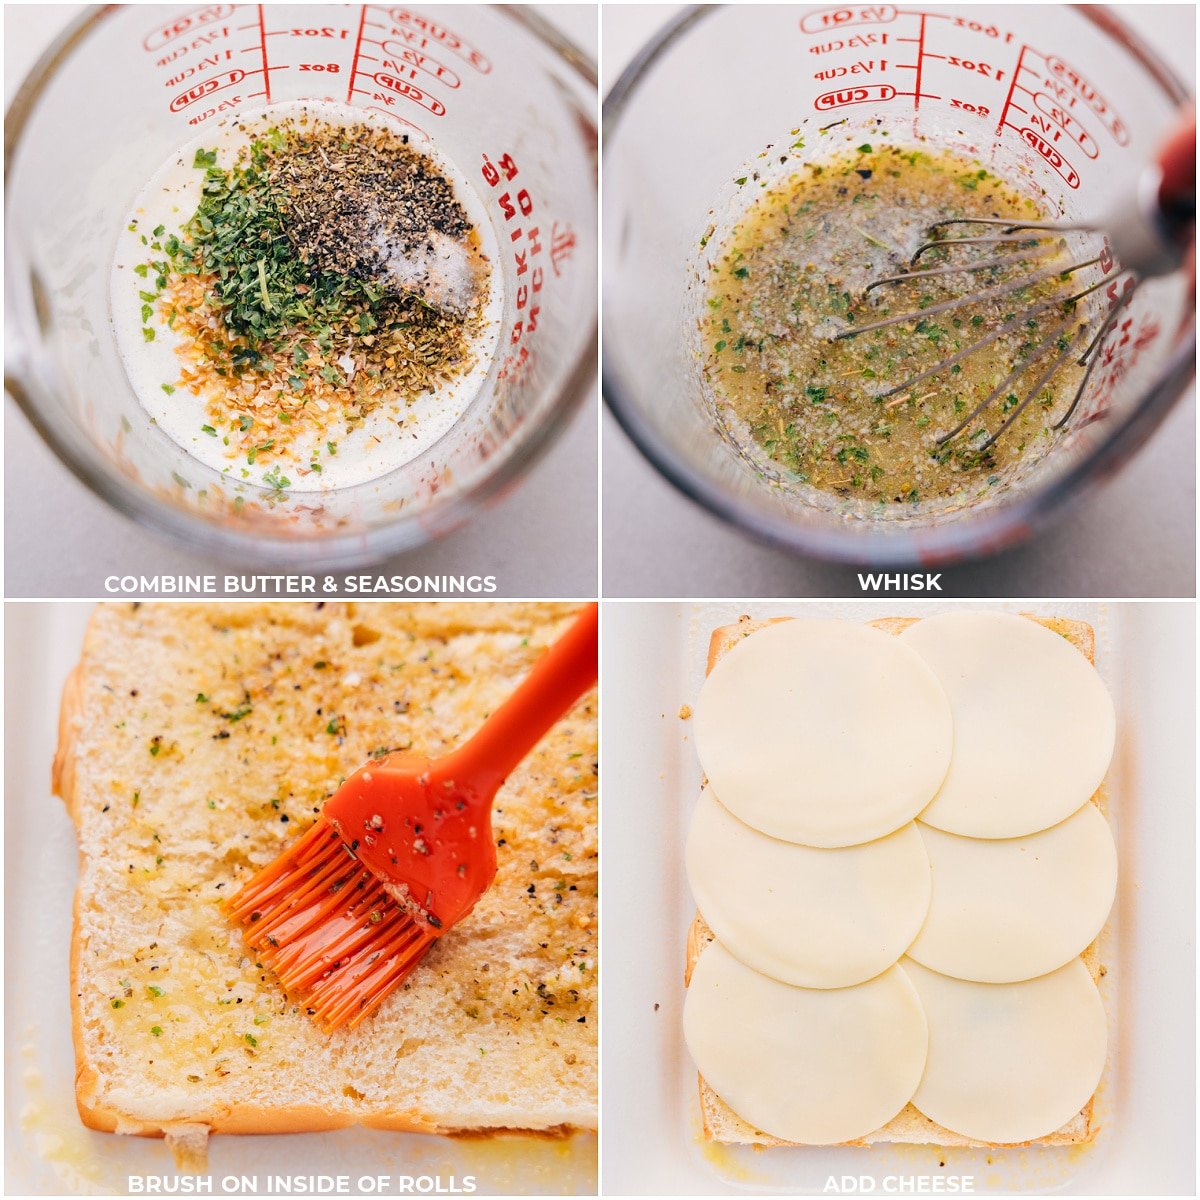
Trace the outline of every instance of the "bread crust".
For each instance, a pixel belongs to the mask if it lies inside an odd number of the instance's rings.
[[[65,683],[60,705],[57,746],[51,769],[51,791],[63,799],[74,822],[76,809],[75,804],[76,784],[74,763],[75,719],[81,708],[81,690],[80,663],[70,671]]]
[[[77,826],[75,751],[76,720],[81,708],[81,664],[77,664],[68,675],[60,704],[57,746],[51,769],[51,788],[63,801],[73,822]],[[72,903],[73,933],[70,944],[69,971],[71,994],[71,1033],[76,1065],[75,1092],[77,1109],[84,1125],[90,1128],[104,1130],[103,1115],[97,1113],[90,1098],[94,1093],[98,1075],[87,1057],[76,997],[79,990],[79,944],[74,932],[79,923],[79,893],[77,889]],[[82,846],[77,846],[77,856],[82,870],[83,855]]]
[[[536,1128],[513,1126],[456,1126],[440,1124],[415,1107],[384,1113],[356,1115],[333,1111],[318,1105],[262,1105],[237,1102],[181,1120],[147,1122],[132,1117],[96,1098],[101,1080],[98,1068],[90,1059],[78,1001],[81,985],[80,892],[77,888],[73,903],[73,930],[70,948],[72,1039],[76,1062],[75,1090],[76,1106],[82,1123],[91,1130],[132,1136],[171,1139],[184,1131],[208,1134],[256,1135],[324,1132],[355,1126],[396,1132],[433,1134],[456,1138],[492,1138],[517,1135],[558,1140],[579,1132],[596,1132],[599,1123],[594,1119]],[[52,791],[62,799],[78,831],[79,825],[79,783],[75,763],[84,702],[83,671],[97,634],[95,612],[89,621],[81,659],[66,678],[60,705],[57,744],[51,770]],[[203,1164],[204,1152],[193,1141],[189,1148],[172,1147],[181,1166],[185,1158]],[[79,855],[81,870],[87,856],[81,843]]]
[[[886,1125],[866,1138],[852,1140],[841,1145],[865,1147],[878,1143],[931,1144],[946,1147],[993,1148],[1010,1145],[1029,1146],[1079,1145],[1093,1141],[1098,1134],[1094,1094],[1077,1115],[1059,1130],[1045,1137],[1015,1144],[989,1142],[970,1139],[942,1127],[909,1104]],[[751,1144],[765,1146],[799,1145],[755,1129],[734,1112],[697,1073],[704,1138],[726,1144]],[[711,673],[719,659],[741,640],[764,627],[793,618],[783,617],[755,620],[743,615],[736,624],[714,628],[710,637],[705,674]],[[1095,631],[1090,624],[1080,621],[1022,613],[1027,618],[1064,637],[1095,666]],[[689,986],[696,961],[715,936],[698,910],[688,930],[686,943],[685,986]],[[914,617],[886,617],[867,622],[874,627],[896,636],[921,619]],[[1095,983],[1104,973],[1099,949],[1103,931],[1081,956]],[[1107,796],[1103,782],[1090,801],[1107,815]]]

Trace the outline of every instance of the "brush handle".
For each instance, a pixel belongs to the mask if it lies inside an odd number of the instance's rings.
[[[591,603],[576,618],[568,630],[551,645],[512,694],[464,745],[445,759],[444,777],[454,780],[458,787],[490,800],[512,771],[551,728],[598,679],[598,604]]]

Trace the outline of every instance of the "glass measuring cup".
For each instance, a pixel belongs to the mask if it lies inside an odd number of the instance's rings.
[[[820,158],[823,136],[836,135],[838,147],[861,141],[930,144],[967,153],[1002,175],[1043,191],[1063,221],[1102,217],[1148,162],[1188,93],[1163,64],[1103,8],[1008,5],[899,9],[889,6],[730,6],[691,10],[673,21],[631,64],[605,101],[604,397],[623,427],[653,464],[687,495],[753,534],[803,553],[860,564],[941,563],[982,555],[1019,541],[1144,443],[1194,373],[1194,305],[1180,276],[1143,283],[1104,349],[1104,357],[1066,433],[1017,485],[949,515],[917,503],[865,520],[839,503],[815,503],[810,491],[765,482],[730,439],[701,375],[699,339],[707,255],[712,255],[739,204],[739,179],[769,167],[801,137],[801,157]]]
[[[116,508],[199,549],[301,568],[348,567],[413,547],[455,528],[526,470],[569,418],[593,376],[595,347],[595,78],[591,64],[530,10],[505,6],[426,6],[209,5],[201,7],[96,6],[68,29],[42,58],[13,101],[6,119],[6,387],[65,465]],[[498,350],[480,390],[456,424],[420,456],[373,482],[325,492],[280,493],[227,479],[191,456],[151,423],[127,379],[112,330],[109,281],[116,239],[141,188],[171,154],[229,114],[300,99],[328,100],[372,110],[425,134],[472,185],[496,236],[504,297]]]

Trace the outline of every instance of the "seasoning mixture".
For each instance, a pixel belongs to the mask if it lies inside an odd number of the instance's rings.
[[[704,369],[729,432],[761,471],[783,482],[888,507],[928,500],[970,501],[1005,481],[1022,465],[1044,454],[1055,438],[1051,425],[1065,410],[1081,377],[1072,355],[992,446],[986,443],[1038,382],[1044,366],[1071,347],[1076,322],[960,435],[939,443],[1062,324],[1072,306],[1055,302],[1034,313],[1042,301],[1068,298],[1081,285],[1053,272],[1065,248],[980,270],[911,280],[863,294],[869,282],[904,271],[933,223],[951,218],[991,216],[1046,220],[1036,202],[963,155],[897,146],[864,144],[763,187],[711,261],[705,320]],[[1008,294],[840,340],[834,335],[905,312],[914,312],[1046,271],[1051,276]],[[987,336],[1027,310],[1030,316],[991,344],[893,396],[881,395]],[[995,246],[932,249],[916,261],[918,270],[996,257]],[[944,232],[949,237],[996,235],[995,227],[957,226]]]
[[[467,210],[468,188],[431,151],[386,122],[339,106],[307,104],[230,120],[220,132],[184,148],[163,179],[153,179],[121,239],[114,282],[114,316],[132,380],[153,416],[179,444],[229,476],[281,490],[319,490],[377,477],[428,448],[461,414],[486,372],[497,324],[498,286],[480,235],[487,222]],[[162,197],[170,195],[173,220],[164,219]],[[130,312],[141,317],[136,339],[130,327]],[[130,272],[136,277],[137,295],[130,296]]]

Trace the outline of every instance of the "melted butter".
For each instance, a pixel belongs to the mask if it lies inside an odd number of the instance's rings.
[[[749,1170],[743,1160],[743,1154],[728,1145],[701,1137],[696,1140],[704,1159],[725,1179],[742,1183],[753,1184],[762,1182],[761,1176]],[[760,1151],[762,1146],[751,1148]]]
[[[210,1084],[231,1072],[230,1058],[257,1057],[271,1052],[271,1020],[287,1005],[282,997],[259,995],[260,971],[214,906],[199,905],[188,909],[153,893],[146,900],[147,920],[162,930],[159,948],[143,947],[113,969],[102,997],[94,1000],[103,1019],[122,1030],[120,1035],[140,1062],[147,1082],[174,1091],[201,1083]],[[169,889],[170,878],[158,878],[158,889]],[[161,948],[168,943],[177,948],[168,957]]]
[[[597,1135],[580,1131],[566,1137],[500,1134],[400,1142],[392,1166],[396,1173],[433,1174],[445,1179],[475,1175],[478,1193],[499,1195],[534,1194],[594,1195],[597,1187]]]
[[[690,1112],[690,1122],[693,1142],[699,1150],[701,1155],[719,1176],[728,1181],[746,1184],[765,1184],[770,1182],[766,1177],[751,1170],[746,1160],[748,1154],[764,1150],[762,1145],[735,1145],[714,1140],[706,1136],[698,1107],[691,1107]]]
[[[73,1191],[94,1194],[102,1180],[101,1164],[91,1145],[92,1134],[83,1126],[73,1103],[63,1097],[53,1096],[47,1091],[42,1073],[37,1064],[37,1030],[30,1030],[27,1039],[21,1048],[21,1079],[26,1100],[20,1111],[20,1127],[38,1156],[53,1167],[60,1181]]]
[[[889,507],[931,500],[969,501],[1006,482],[1055,443],[1052,424],[1064,412],[1082,375],[1071,357],[990,449],[984,443],[1014,413],[1056,355],[1069,349],[1078,319],[962,433],[944,445],[938,443],[1067,318],[1055,302],[981,350],[893,397],[880,394],[943,361],[1045,300],[1066,297],[1081,286],[1054,275],[1008,296],[978,302],[840,341],[832,335],[904,312],[917,312],[1067,263],[1062,248],[1009,265],[908,281],[875,290],[864,298],[867,283],[903,272],[932,224],[952,218],[993,216],[1045,220],[1037,203],[973,161],[955,154],[866,144],[763,187],[711,261],[705,335],[705,372],[716,393],[721,416],[742,451],[761,472],[777,482]],[[995,247],[927,251],[917,262],[918,270],[996,257]],[[953,237],[996,234],[994,227],[960,226],[946,232]]]

